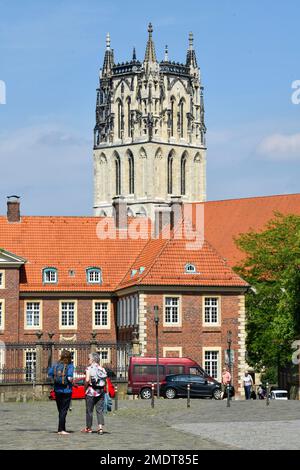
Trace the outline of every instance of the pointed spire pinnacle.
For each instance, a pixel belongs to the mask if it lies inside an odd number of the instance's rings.
[[[191,31],[189,34],[189,47],[187,53],[187,57],[186,64],[187,66],[197,68],[197,64],[196,55],[194,48],[193,42],[194,40],[193,34]]]
[[[106,38],[106,50],[110,50],[110,33],[107,33]]]
[[[135,63],[136,59],[136,50],[134,46],[133,48],[133,52],[132,61],[134,61]]]
[[[169,61],[168,52],[168,45],[166,45],[165,48],[164,62],[168,62]]]
[[[156,62],[156,58],[155,49],[154,43],[152,39],[153,28],[151,22],[150,22],[148,26],[148,31],[149,35],[146,48],[145,57],[145,62]]]
[[[103,78],[104,76],[108,76],[112,73],[111,72],[114,62],[113,55],[113,51],[110,46],[111,46],[110,35],[111,34],[107,33],[106,38],[106,49],[104,59],[102,74]]]
[[[191,31],[189,34],[189,50],[193,50],[193,34]]]

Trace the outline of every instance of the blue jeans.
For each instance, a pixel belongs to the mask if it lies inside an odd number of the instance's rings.
[[[245,394],[246,401],[247,400],[249,400],[251,395],[251,385],[247,386],[244,386]]]

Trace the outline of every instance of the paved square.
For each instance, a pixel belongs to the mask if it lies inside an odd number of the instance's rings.
[[[168,449],[172,450],[233,449],[300,449],[300,401],[271,402],[267,408],[265,401],[233,401],[230,408],[226,408],[226,401],[191,400],[191,408],[187,409],[185,400],[166,400],[162,399],[155,403],[155,409],[151,408],[149,401],[139,400],[124,400],[119,402],[119,410],[106,416],[105,435],[83,434],[79,432],[85,423],[85,403],[81,401],[73,401],[73,411],[68,413],[67,428],[72,433],[66,437],[56,435],[57,425],[57,411],[55,402],[4,403],[0,404],[1,427],[0,432],[0,449],[81,449],[110,450],[117,449],[126,450],[130,449],[161,450]]]

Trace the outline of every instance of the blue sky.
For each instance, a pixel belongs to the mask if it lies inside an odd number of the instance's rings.
[[[92,215],[93,195],[92,141],[94,121],[95,100],[99,69],[102,65],[106,33],[110,31],[116,62],[130,60],[133,46],[137,49],[138,58],[143,59],[147,36],[147,24],[152,21],[157,57],[162,60],[165,43],[169,46],[170,60],[185,61],[189,30],[194,32],[194,42],[205,88],[205,96],[207,135],[207,193],[209,200],[299,192],[300,168],[300,106],[292,103],[292,83],[300,78],[300,30],[299,26],[300,4],[298,0],[277,1],[265,0],[246,2],[239,0],[189,0],[185,2],[174,0],[144,2],[133,0],[122,1],[118,0],[0,0],[0,79],[6,83],[6,105],[0,105],[0,213],[6,212],[6,195],[17,194],[22,197],[22,212],[26,214]]]

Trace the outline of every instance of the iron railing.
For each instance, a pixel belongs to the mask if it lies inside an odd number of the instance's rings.
[[[88,357],[91,352],[98,352],[100,355],[101,363],[107,370],[109,377],[116,381],[127,381],[128,368],[129,358],[132,353],[131,343],[105,343],[93,341],[95,342],[61,342],[57,343],[51,342],[25,343],[6,343],[4,351],[2,348],[0,359],[0,384],[22,384],[49,383],[48,372],[49,367],[58,360],[62,350],[66,349],[72,352],[74,366],[75,370],[74,374],[75,378],[84,376],[86,368],[88,365]]]

